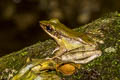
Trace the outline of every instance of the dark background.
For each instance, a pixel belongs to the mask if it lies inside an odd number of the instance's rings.
[[[50,38],[39,26],[39,21],[42,20],[47,20],[55,17],[57,18],[63,23],[69,27],[72,28],[79,27],[77,26],[83,25],[92,21],[100,17],[104,14],[111,12],[118,11],[120,10],[120,0],[0,0],[0,56],[19,50],[25,47],[33,44],[39,41],[43,41],[49,38]]]

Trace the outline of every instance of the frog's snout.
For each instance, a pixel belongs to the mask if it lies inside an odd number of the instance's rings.
[[[46,25],[45,25],[42,23],[40,23],[40,27],[44,30],[46,30]]]
[[[42,27],[42,29],[45,25],[40,22],[40,27]]]

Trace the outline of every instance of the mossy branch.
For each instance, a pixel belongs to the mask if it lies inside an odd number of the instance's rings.
[[[82,31],[88,33],[93,33],[102,40],[104,41],[104,44],[100,44],[99,46],[103,53],[102,56],[96,59],[89,63],[84,65],[82,69],[77,73],[77,77],[76,75],[73,75],[73,78],[77,79],[86,80],[90,79],[103,80],[119,80],[120,78],[120,14],[116,12],[107,15],[95,21],[85,25],[85,26],[80,27],[74,30],[78,31]],[[7,55],[0,58],[0,78],[4,78],[3,79],[7,76],[8,78],[9,72],[6,75],[5,72],[6,74],[6,69],[9,70],[19,70],[26,62],[26,60],[28,57],[33,58],[40,58],[38,59],[44,58],[47,56],[52,56],[51,52],[53,51],[56,46],[56,43],[52,40],[48,40],[44,42],[39,42],[31,46],[25,48],[19,51],[11,53]],[[102,31],[102,35],[101,33]],[[103,36],[100,36],[101,35]]]

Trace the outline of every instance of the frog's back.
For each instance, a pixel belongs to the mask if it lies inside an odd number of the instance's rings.
[[[76,41],[81,41],[81,42],[84,41],[85,43],[93,43],[94,41],[89,37],[89,34],[86,34],[86,33],[77,32],[65,26],[64,27],[61,27],[61,29],[58,30],[61,30],[60,32],[66,37],[76,40]],[[61,30],[62,28],[63,30]],[[61,32],[62,31],[62,32]]]
[[[73,30],[67,27],[63,24],[57,19],[52,19],[49,21],[53,23],[51,24],[54,24],[54,27],[55,29],[59,34],[60,35],[64,37],[69,38],[72,40],[73,39],[77,41],[82,41],[80,42],[84,41],[84,43],[93,43],[92,39],[87,35],[89,34],[84,33],[76,32]]]

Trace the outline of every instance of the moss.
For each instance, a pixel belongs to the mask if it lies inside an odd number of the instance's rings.
[[[28,52],[25,52],[21,53],[22,56],[24,56],[28,54]]]

